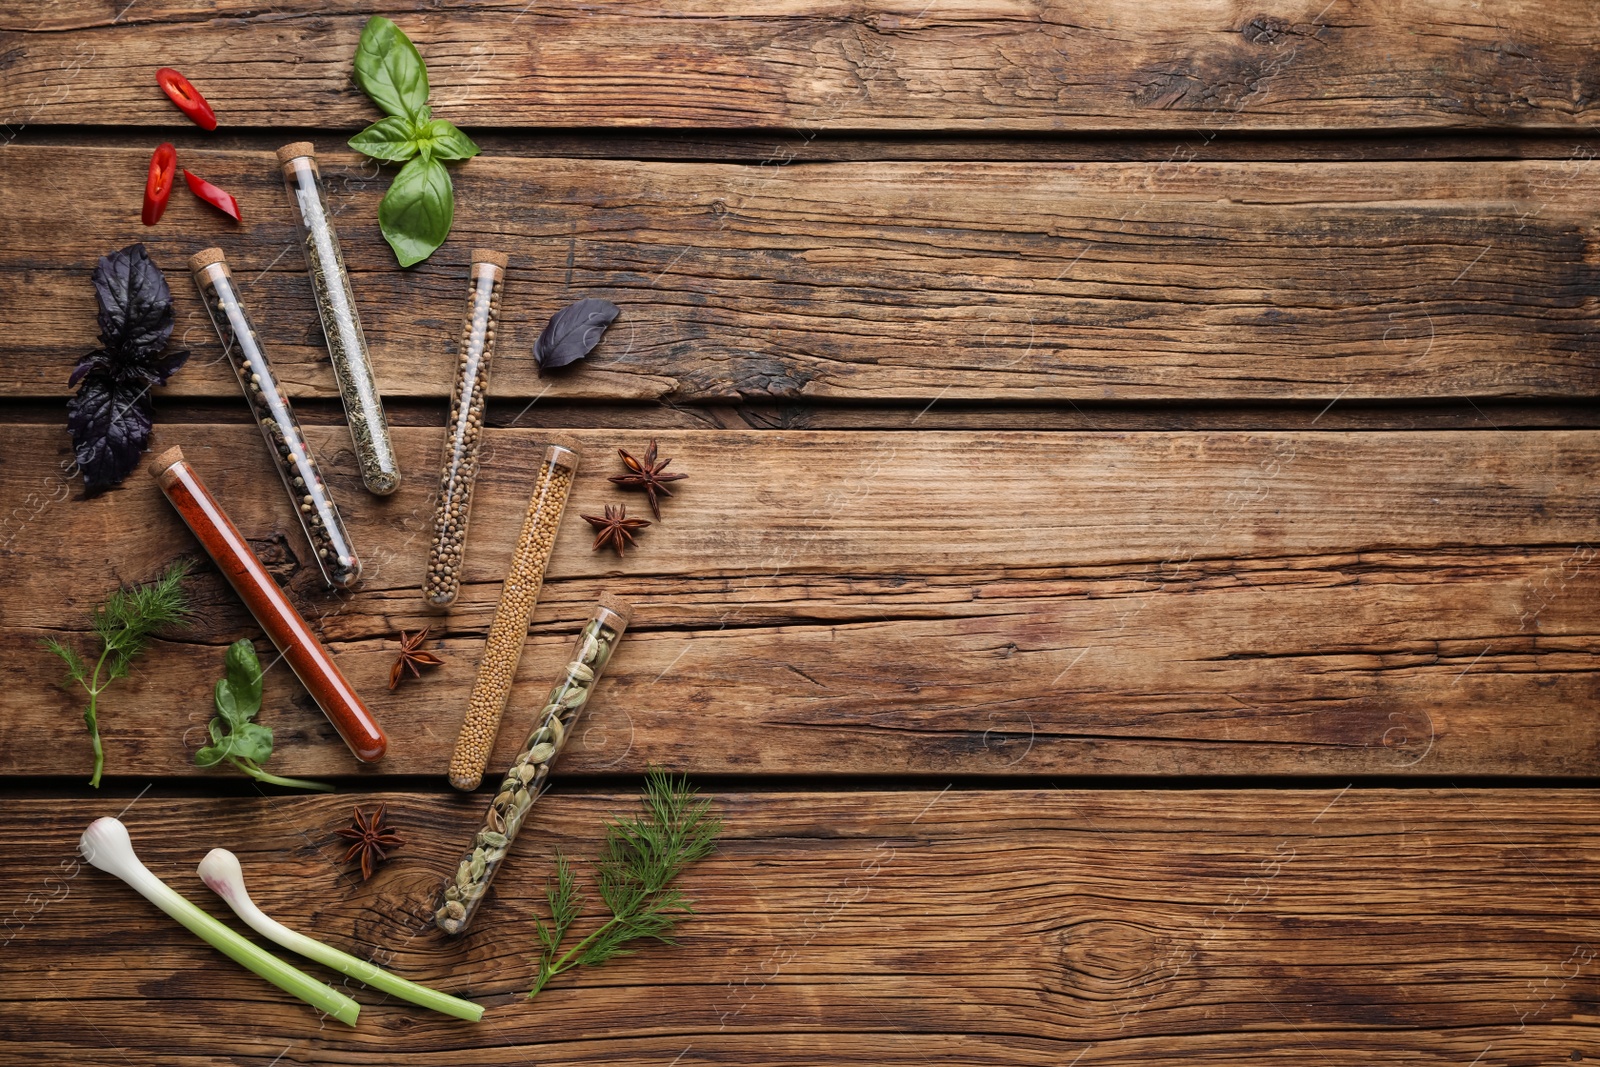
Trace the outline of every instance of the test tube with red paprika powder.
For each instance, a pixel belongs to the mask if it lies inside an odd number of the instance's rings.
[[[359,761],[375,762],[385,754],[387,738],[316,636],[254,554],[249,545],[187,461],[180,448],[174,447],[157,456],[149,471],[202,546],[218,566],[298,678]]]

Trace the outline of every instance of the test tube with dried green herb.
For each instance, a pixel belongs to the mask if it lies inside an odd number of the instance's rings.
[[[459,592],[472,491],[478,471],[486,397],[493,354],[502,285],[508,261],[504,253],[479,248],[473,251],[470,273],[470,289],[444,449],[439,495],[435,508],[434,531],[424,583],[424,597],[431,606],[446,607],[454,602]]]
[[[558,682],[550,692],[523,747],[501,783],[482,824],[445,889],[434,921],[446,934],[458,935],[468,927],[537,797],[542,793],[554,762],[560,754],[629,621],[630,607],[615,600],[602,599],[584,626]]]
[[[311,142],[297,142],[284,147],[277,152],[284,180],[299,221],[307,265],[330,359],[337,381],[364,484],[375,495],[389,495],[399,488],[401,476],[349,279]]]
[[[315,459],[305,439],[287,395],[282,390],[249,317],[241,303],[222,250],[211,247],[192,256],[188,265],[228,360],[234,370],[307,537],[313,556],[329,586],[349,589],[358,582],[362,567]]]
[[[449,780],[455,788],[470,792],[480,784],[492,750],[551,553],[580,456],[574,449],[554,443],[545,453],[480,662],[468,707],[449,766]]]

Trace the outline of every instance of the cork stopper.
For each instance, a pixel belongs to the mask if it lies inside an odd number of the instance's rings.
[[[170,469],[185,460],[181,447],[174,446],[164,451],[153,460],[148,469],[150,474],[162,485],[168,484],[170,480],[167,476]]]
[[[197,273],[204,268],[213,264],[222,264],[226,270],[225,254],[221,248],[212,247],[193,254],[188,261],[188,268],[191,273]]]
[[[479,248],[473,249],[471,261],[474,266],[481,263],[486,263],[494,265],[504,271],[508,266],[508,257],[505,253],[490,249]]]
[[[284,146],[277,151],[277,159],[280,165],[286,164],[294,159],[304,157],[315,157],[315,148],[313,142],[303,141],[289,144]]]
[[[603,594],[598,600],[591,617],[619,633],[625,630],[631,618],[632,605],[611,594]]]
[[[580,454],[574,446],[563,441],[551,441],[548,446],[543,461],[544,465],[556,466],[571,470],[575,470],[578,466]]]

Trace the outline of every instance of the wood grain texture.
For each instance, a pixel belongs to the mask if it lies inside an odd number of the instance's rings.
[[[492,394],[505,398],[701,401],[810,398],[882,402],[1241,401],[1479,397],[1566,398],[1600,396],[1593,202],[1600,193],[1600,169],[1586,160],[1407,164],[967,164],[889,163],[759,166],[480,157],[458,169],[454,237],[427,265],[401,272],[375,224],[387,177],[349,153],[328,150],[323,161],[382,386],[393,396],[444,397],[451,385],[470,248],[487,244],[512,254]],[[282,378],[298,394],[336,396],[290,210],[268,153],[191,152],[185,163],[239,195],[247,225],[240,229],[191,196],[178,195],[159,228],[136,226],[146,150],[11,148],[0,161],[0,193],[14,206],[0,221],[0,293],[13,310],[13,357],[0,366],[0,391],[9,396],[65,396],[68,371],[96,331],[89,273],[97,256],[139,237],[166,268],[177,299],[178,341],[200,354],[161,395],[232,397],[238,391],[182,264],[200,247],[223,245]],[[582,368],[540,378],[530,356],[533,339],[557,307],[584,295],[612,298],[624,313]],[[124,175],[89,203],[76,196],[76,174]]]
[[[181,0],[68,0],[47,6],[11,0],[0,11],[0,77],[10,125],[77,123],[176,125],[181,121],[155,90],[154,70],[165,63],[183,69],[212,101],[224,125],[360,127],[378,115],[349,79],[359,29],[371,13],[392,14],[416,42],[429,67],[436,111],[463,125],[1033,131],[1571,128],[1591,122],[1600,81],[1591,58],[1600,38],[1600,14],[1582,0],[1534,0],[1487,11],[1471,0],[1420,2],[1285,0],[1266,5],[1179,0],[1130,7],[1115,0],[1033,3],[991,0],[861,10],[829,0],[658,5],[644,0],[595,6],[570,0],[530,8],[519,0],[494,4],[440,3],[419,14],[393,3],[331,6],[299,0],[266,11],[244,0],[197,5]]]
[[[1263,135],[1242,130],[1196,133],[1130,132],[1117,134],[977,133],[883,135],[818,131],[615,128],[475,128],[472,137],[486,156],[755,164],[902,161],[1145,163],[1237,162],[1522,161],[1528,160],[1583,161],[1600,156],[1600,126],[1561,131],[1520,130],[1497,135],[1471,131],[1421,130]],[[275,151],[301,127],[220,127],[215,131],[168,126],[159,133],[183,155],[188,150]],[[11,144],[68,148],[114,144],[104,130],[71,125],[14,127]],[[312,127],[303,132],[343,144],[345,132]]]
[[[578,515],[627,498],[608,484],[616,446],[643,447],[630,433],[571,431],[585,455],[493,765],[507,765],[593,598],[608,590],[635,603],[634,623],[563,773],[636,771],[661,760],[702,772],[995,774],[1130,773],[1595,774],[1600,748],[1592,711],[1600,691],[1600,570],[1593,545],[1593,500],[1600,436],[1586,431],[1507,433],[1060,434],[662,431],[661,451],[690,476],[625,561],[593,553]],[[384,763],[359,770],[291,678],[274,674],[267,716],[283,740],[273,766],[292,774],[443,774],[545,435],[493,430],[475,505],[462,597],[448,618],[426,614],[419,594],[442,432],[402,427],[395,436],[407,483],[384,501],[361,494],[345,428],[311,428],[367,570],[362,591],[339,599],[323,593],[252,426],[159,426],[157,448],[178,443],[282,579],[392,738]],[[143,579],[194,545],[158,491],[142,475],[95,501],[71,500],[58,471],[69,446],[57,427],[4,428],[3,498],[21,502],[0,531],[0,561],[15,577],[0,618],[0,771],[69,774],[88,759],[70,695],[50,689],[58,666],[37,644],[46,635],[80,636],[88,610],[116,580]],[[259,632],[208,565],[194,584],[199,626],[161,643],[110,700],[104,719],[111,775],[192,775],[224,644]],[[399,631],[432,623],[448,666],[391,694],[383,688]]]
[[[682,928],[681,943],[561,978],[529,1005],[535,916],[555,848],[583,861],[594,854],[600,821],[635,804],[631,795],[550,795],[535,809],[472,932],[452,943],[424,923],[434,895],[477,821],[477,804],[459,798],[376,792],[409,842],[365,885],[336,861],[353,797],[88,799],[69,807],[50,801],[5,801],[0,890],[8,944],[0,958],[0,1037],[16,1062],[365,1064],[688,1063],[917,1063],[947,1059],[984,1064],[1400,1063],[1440,1065],[1479,1062],[1552,1064],[1595,1049],[1593,868],[1600,859],[1593,790],[1512,794],[1451,789],[1198,792],[952,791],[716,796],[728,828],[717,855],[690,870],[684,884],[702,913]],[[194,864],[214,845],[239,853],[255,900],[273,917],[416,979],[471,996],[489,1009],[480,1025],[458,1023],[351,989],[364,1006],[358,1028],[323,1027],[308,1009],[221,958],[107,875],[74,861],[75,839],[92,818],[121,810],[143,860],[177,890],[217,915],[228,912],[195,877]]]

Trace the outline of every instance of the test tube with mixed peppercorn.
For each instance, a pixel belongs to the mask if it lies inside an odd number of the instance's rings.
[[[455,788],[470,792],[480,784],[492,750],[523,647],[579,459],[575,449],[553,443],[545,453],[480,662],[469,704],[449,767],[449,780]]]
[[[562,674],[548,696],[523,747],[501,783],[482,824],[448,884],[435,915],[436,925],[447,934],[458,935],[468,927],[534,802],[543,791],[554,761],[559,756],[629,621],[629,606],[603,598],[584,626]]]
[[[389,495],[399,488],[401,475],[353,295],[311,142],[297,142],[279,149],[278,161],[299,222],[307,265],[332,367],[337,381],[364,484],[375,495]]]
[[[288,397],[282,390],[252,324],[240,300],[222,250],[211,247],[192,256],[188,264],[228,360],[236,374],[310,544],[312,554],[329,586],[347,590],[359,581],[362,566],[294,413]]]
[[[472,493],[479,466],[479,455],[484,429],[484,411],[494,347],[501,291],[508,258],[498,251],[474,249],[470,271],[470,288],[445,443],[439,493],[434,515],[434,532],[424,584],[425,600],[434,607],[446,607],[453,603],[459,592]]]

